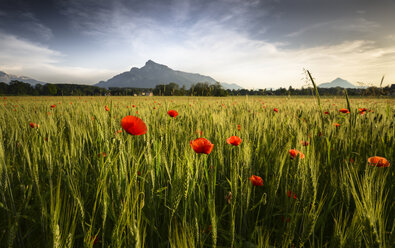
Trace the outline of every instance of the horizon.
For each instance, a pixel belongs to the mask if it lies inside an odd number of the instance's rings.
[[[305,87],[313,88],[311,81],[308,81],[308,83],[299,87],[292,87],[292,84],[287,87],[282,87],[282,86],[275,88],[271,87],[263,88],[244,88],[242,89],[253,90],[258,90],[262,89],[267,90],[277,90],[281,88],[287,88],[291,87],[294,89],[298,89],[307,88]],[[320,83],[316,86],[331,84],[335,83],[335,85],[338,80],[344,81],[345,84],[350,84],[356,87],[360,88],[369,87],[373,85],[357,85],[350,82],[349,81],[339,77],[336,78],[332,80],[333,81]],[[65,83],[41,82],[45,84],[47,83],[52,84],[69,84],[82,85],[93,86],[97,86],[96,84],[103,82],[107,82],[105,81],[100,81],[100,82],[93,84],[70,83]],[[22,78],[26,77],[29,79],[37,80],[35,78],[31,78],[27,76],[23,75],[18,75],[8,74],[5,72],[0,70],[0,73],[5,73],[9,76],[13,76],[15,77]],[[167,66],[156,62],[152,60],[147,60],[146,64],[151,61],[152,62],[159,65],[168,67]],[[193,74],[197,74],[203,76],[208,76],[206,75],[202,75],[198,73],[190,73]],[[170,69],[176,71],[180,71],[175,69],[167,67]],[[383,87],[387,86],[391,86],[391,84],[383,86]],[[129,71],[134,68],[136,68],[137,67],[132,67]],[[207,82],[198,82],[201,83],[209,83]],[[181,88],[182,85],[178,83],[178,84]],[[225,83],[226,85],[226,82],[218,82],[221,83]],[[143,67],[141,67],[137,69],[141,69]],[[22,79],[18,79],[22,81],[24,80]],[[185,73],[189,73],[191,72],[187,72]],[[103,86],[99,86],[97,87],[101,87]],[[118,73],[116,76],[119,75]],[[328,87],[323,87],[326,88]]]
[[[18,1],[5,0],[0,3],[0,71],[19,76],[27,76],[40,81],[54,83],[74,83],[92,85],[126,71],[133,67],[141,68],[149,59],[172,69],[209,76],[222,83],[235,84],[247,89],[282,88],[306,86],[304,68],[309,69],[318,84],[330,82],[339,77],[356,85],[358,81],[379,86],[381,78],[385,74],[383,87],[395,82],[395,29],[394,0],[366,1],[316,1],[304,0],[299,2],[283,0],[273,1],[246,0],[196,1],[167,0],[142,2],[121,0],[107,1],[102,0],[74,1],[45,0],[38,3],[24,0]]]

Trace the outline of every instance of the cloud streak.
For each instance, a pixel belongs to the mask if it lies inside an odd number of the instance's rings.
[[[114,71],[100,69],[75,67],[60,65],[59,63],[64,55],[57,51],[52,50],[40,44],[36,44],[19,38],[13,35],[5,34],[0,32],[0,68],[8,73],[29,76],[41,81],[60,83],[80,83],[91,84],[93,80],[99,81],[104,77],[108,77],[114,74]]]

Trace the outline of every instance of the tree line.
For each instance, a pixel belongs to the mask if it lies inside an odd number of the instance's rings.
[[[184,86],[180,87],[177,83],[162,84],[158,85],[154,88],[111,88],[107,89],[89,85],[67,84],[47,84],[43,85],[39,84],[33,86],[27,83],[15,80],[7,84],[0,81],[0,95],[21,95],[44,96],[101,96],[105,95],[124,96],[147,95],[151,93],[156,96],[229,96],[262,95],[260,96],[271,95],[277,96],[286,95],[299,95],[301,96],[313,94],[313,88],[309,87],[299,89],[295,89],[290,86],[288,89],[284,88],[274,89],[238,89],[236,90],[224,89],[220,83],[211,84],[207,83],[198,83],[194,84],[188,89]],[[395,83],[390,86],[381,88],[377,87],[372,87],[351,89],[347,89],[348,95],[353,96],[381,96],[379,95],[395,96]],[[339,95],[343,95],[343,88],[337,87],[335,88],[318,88],[319,94],[323,96]]]

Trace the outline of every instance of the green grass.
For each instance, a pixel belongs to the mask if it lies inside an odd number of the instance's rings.
[[[238,97],[216,98],[181,97],[9,97],[0,101],[0,247],[395,247],[395,180],[393,167],[379,168],[368,165],[367,158],[381,155],[394,164],[394,99],[352,98],[348,102],[343,98],[320,98],[320,108],[313,97]],[[148,125],[146,135],[136,136],[115,132],[122,129],[119,121],[126,115],[137,115]],[[198,137],[197,130],[215,146],[209,155],[195,153],[190,146],[190,141]],[[248,179],[251,175],[261,176],[265,185],[255,188]],[[242,143],[237,147],[226,144],[226,139],[234,135],[240,136]],[[305,159],[291,159],[288,150],[294,148],[305,154]],[[178,118],[171,118],[167,113],[171,108],[179,112]],[[357,109],[363,107],[373,110],[359,116]],[[342,114],[337,110],[349,106],[351,114]],[[39,128],[30,128],[29,122],[39,123]],[[302,140],[311,143],[305,147],[300,144]],[[292,191],[297,197],[288,197],[288,191]],[[228,202],[226,198],[230,191],[233,198]],[[331,114],[323,115],[319,108]],[[276,114],[272,108],[279,108]],[[105,112],[106,105],[111,109]]]

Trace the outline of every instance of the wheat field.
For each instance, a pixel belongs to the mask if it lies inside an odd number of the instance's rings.
[[[0,247],[395,247],[395,237],[394,121],[395,99],[379,98],[351,98],[348,104],[345,98],[320,98],[320,106],[314,97],[238,97],[212,98],[196,97],[9,97],[0,98]],[[121,120],[128,115],[140,117],[148,127],[144,135],[131,135],[122,129]],[[200,137],[207,138],[214,146],[209,154],[195,152],[190,142]],[[375,156],[385,157],[392,166],[384,167],[369,163],[368,159]],[[237,146],[226,143],[230,136],[238,136],[242,142]],[[256,186],[250,179],[254,175],[260,177],[264,184]],[[177,111],[178,115],[172,118],[168,113],[169,109]],[[291,156],[290,149],[297,149],[299,156]],[[339,112],[343,108],[348,109],[350,113]],[[360,108],[366,108],[362,115]]]

